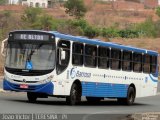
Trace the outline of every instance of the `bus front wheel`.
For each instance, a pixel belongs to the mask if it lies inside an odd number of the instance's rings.
[[[81,100],[81,92],[80,87],[76,84],[74,83],[71,88],[70,96],[66,97],[66,100],[67,104],[74,105],[78,104]]]
[[[31,103],[35,103],[37,99],[37,94],[32,92],[27,92],[27,97],[29,102]]]

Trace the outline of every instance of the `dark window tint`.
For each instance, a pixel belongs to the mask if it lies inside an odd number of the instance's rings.
[[[98,50],[98,67],[101,68],[108,68],[109,66],[109,48],[101,47],[99,47]]]
[[[141,72],[142,70],[142,54],[138,53],[133,53],[133,71],[136,72]]]
[[[121,69],[121,50],[111,49],[111,56],[110,63],[111,67],[110,65],[111,69],[116,69],[114,70]]]
[[[97,47],[92,45],[87,45],[86,43],[85,48],[85,63],[84,61],[85,65],[85,66],[92,67],[96,67],[97,63]]]
[[[132,70],[132,52],[127,51],[123,51],[123,59],[122,66],[122,70],[128,71]]]
[[[157,56],[151,56],[151,67],[150,72],[152,73],[156,73],[157,60]]]
[[[58,47],[61,48],[71,49],[70,48],[70,42],[69,41],[61,40],[58,42]]]
[[[146,73],[150,73],[150,63],[151,57],[149,55],[145,54],[144,56],[143,54],[143,72]]]
[[[72,54],[73,52],[72,57],[72,64],[77,65],[83,65],[83,44],[81,43],[73,43],[73,49]]]

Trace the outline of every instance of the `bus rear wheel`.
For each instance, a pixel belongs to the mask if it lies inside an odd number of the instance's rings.
[[[70,96],[66,97],[66,100],[67,104],[71,105],[75,105],[79,103],[81,100],[81,90],[79,85],[78,87],[78,85],[74,83],[71,88]]]
[[[128,91],[127,96],[126,98],[118,98],[118,101],[120,104],[131,105],[134,103],[135,97],[135,91],[133,87],[129,87]]]
[[[128,105],[132,105],[134,103],[135,97],[135,91],[133,87],[129,87],[127,95],[127,98],[125,100],[125,104]]]
[[[36,93],[31,92],[27,92],[27,97],[29,102],[31,103],[35,103],[37,99],[38,98]]]

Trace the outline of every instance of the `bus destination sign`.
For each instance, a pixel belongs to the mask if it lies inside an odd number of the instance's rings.
[[[45,41],[49,40],[49,35],[45,35],[35,34],[14,34],[14,39],[21,40],[34,40]]]

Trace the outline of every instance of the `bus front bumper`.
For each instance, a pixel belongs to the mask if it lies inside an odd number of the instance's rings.
[[[34,85],[27,85],[27,88],[23,88],[19,87],[23,84],[20,84],[12,83],[4,79],[3,82],[3,89],[6,90],[10,91],[23,92],[31,92],[44,93],[49,95],[53,95],[54,89],[54,84],[52,82],[44,83],[46,84]]]

